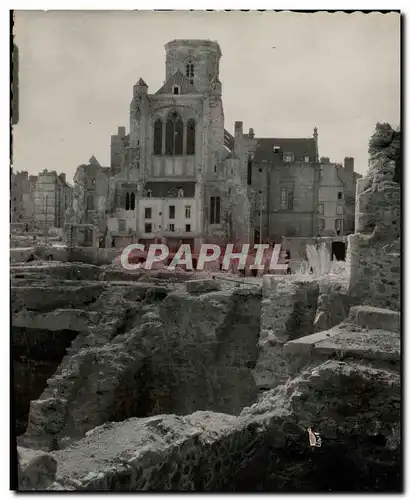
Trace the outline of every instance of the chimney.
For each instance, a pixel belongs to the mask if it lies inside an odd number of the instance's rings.
[[[235,121],[235,125],[234,129],[235,131],[235,135],[240,134],[242,135],[243,133],[243,122],[239,121]]]
[[[125,137],[125,127],[121,126],[119,127],[118,128],[118,137],[122,138]]]
[[[64,173],[60,173],[59,175],[59,179],[60,178],[62,182],[66,183],[66,174]]]
[[[344,168],[346,172],[353,173],[354,171],[354,158],[352,157],[345,157],[344,160]]]
[[[316,158],[315,156],[315,161],[318,161],[319,157],[318,139],[318,131],[317,127],[314,127],[313,136],[315,143],[315,152]]]
[[[330,160],[329,157],[321,157],[320,159],[320,163],[325,164],[323,165],[327,165],[330,164]]]
[[[254,135],[254,130],[255,129],[251,128],[250,127],[248,135],[250,139],[254,139],[255,133]]]

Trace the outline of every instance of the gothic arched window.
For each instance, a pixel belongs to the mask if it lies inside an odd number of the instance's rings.
[[[192,60],[189,59],[186,63],[186,67],[185,65],[186,71],[186,76],[190,81],[191,84],[193,84],[194,80],[194,65],[192,61]]]
[[[155,122],[154,127],[154,155],[162,155],[162,120],[158,118]]]
[[[195,120],[193,119],[189,119],[187,123],[187,155],[191,155],[195,154]]]
[[[183,155],[183,122],[181,117],[174,111],[170,116],[167,121],[166,126],[166,136],[165,155]]]
[[[178,117],[175,122],[175,141],[174,154],[177,155],[182,155],[183,153],[183,133],[184,125],[182,119]]]
[[[125,202],[125,210],[129,210],[130,208],[130,196],[128,192],[126,193]]]
[[[130,202],[130,208],[131,210],[135,210],[135,194],[133,193],[131,193]]]

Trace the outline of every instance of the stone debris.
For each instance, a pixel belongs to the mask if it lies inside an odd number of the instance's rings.
[[[18,458],[18,485],[19,490],[28,491],[32,490],[39,491],[46,490],[53,482],[55,478],[57,467],[57,461],[52,455],[39,451],[19,447],[17,448]]]
[[[364,470],[373,463],[373,459],[388,463],[400,447],[397,430],[401,420],[396,406],[400,393],[399,375],[363,366],[331,361],[318,366],[313,373],[309,370],[274,390],[266,392],[259,402],[243,410],[239,417],[209,412],[198,412],[184,417],[169,415],[138,419],[134,418],[118,423],[111,423],[94,430],[91,434],[64,450],[51,453],[58,462],[56,481],[49,489],[62,489],[73,487],[79,491],[227,491],[227,487],[234,491],[254,491],[262,474],[267,474],[265,481],[275,482],[275,472],[286,475],[289,489],[296,488],[296,479],[292,473],[295,457],[299,454],[300,465],[309,468],[309,454],[300,455],[306,447],[306,429],[311,426],[319,430],[326,443],[327,458],[338,454],[354,457]],[[365,444],[377,434],[390,442],[389,449],[369,449]],[[282,458],[280,463],[271,460],[272,453]],[[264,468],[255,468],[254,464],[263,460]],[[293,442],[291,451],[286,448]]]

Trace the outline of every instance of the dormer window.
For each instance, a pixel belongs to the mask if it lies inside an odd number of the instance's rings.
[[[279,145],[274,145],[273,150],[274,153],[278,153],[280,150],[281,149]]]
[[[283,154],[283,162],[286,163],[292,163],[294,160],[294,154],[288,152]]]
[[[181,188],[179,189],[178,190],[178,198],[182,198],[184,197],[184,193],[182,188]]]
[[[179,95],[180,93],[180,86],[178,85],[174,85],[173,88],[173,94],[175,95]]]
[[[304,156],[304,161],[305,163],[309,163],[310,159],[309,156]]]
[[[152,190],[147,190],[147,197],[150,198],[152,197]]]

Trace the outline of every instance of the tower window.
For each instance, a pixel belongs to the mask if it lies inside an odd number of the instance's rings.
[[[191,217],[191,206],[185,206],[185,218],[188,219]]]
[[[337,199],[340,200],[343,198],[343,194],[342,192],[338,192],[337,195]]]
[[[195,120],[193,119],[189,119],[187,123],[187,155],[194,155],[195,153]]]
[[[152,208],[150,207],[145,207],[145,219],[151,219],[152,217]]]
[[[131,193],[130,200],[130,208],[131,210],[135,210],[135,194],[133,193]]]
[[[192,61],[193,60],[188,60],[186,64],[186,76],[189,80],[192,85],[194,81],[194,65]]]
[[[182,119],[177,112],[173,111],[169,117],[166,124],[166,143],[165,147],[166,155],[183,155],[183,129],[184,127]]]
[[[175,95],[179,95],[180,93],[180,87],[178,85],[174,85],[173,88],[173,94]]]
[[[172,224],[169,224],[169,230],[170,232],[174,232],[175,230],[175,226],[172,222]]]
[[[190,232],[191,230],[191,224],[186,224],[185,226],[185,230],[186,232]]]
[[[145,233],[151,233],[152,231],[152,224],[150,223],[145,223]]]
[[[155,122],[154,127],[154,155],[161,155],[162,153],[162,133],[163,127],[162,120],[158,118]]]
[[[128,192],[126,193],[125,202],[125,210],[129,210],[130,208],[130,196]]]
[[[175,207],[174,205],[170,205],[169,208],[169,219],[175,219]]]

